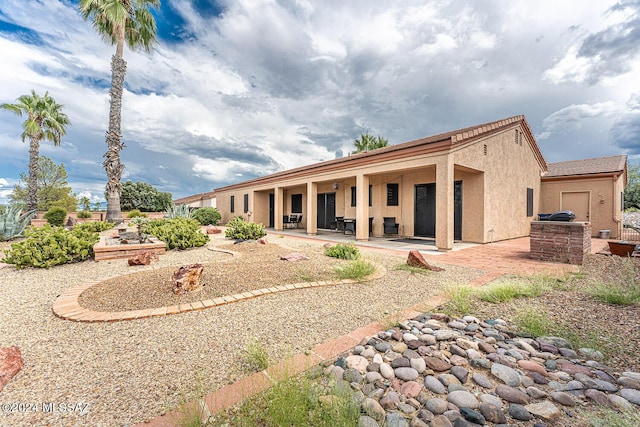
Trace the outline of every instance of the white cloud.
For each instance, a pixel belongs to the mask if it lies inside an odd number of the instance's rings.
[[[571,105],[563,108],[550,115],[543,120],[542,124],[544,131],[536,137],[541,140],[547,139],[560,129],[564,133],[577,129],[590,120],[611,117],[621,112],[620,106],[612,101],[599,103],[589,104]]]
[[[185,36],[183,41],[160,42],[152,54],[126,51],[127,70],[122,119],[124,178],[149,182],[179,197],[280,170],[331,158],[353,150],[353,139],[367,130],[396,143],[523,113],[540,137],[544,154],[550,161],[576,158],[576,145],[589,152],[579,154],[616,154],[622,149],[609,135],[617,116],[628,110],[629,93],[640,93],[640,61],[637,56],[619,55],[614,67],[604,68],[600,56],[580,54],[584,44],[607,53],[593,36],[626,24],[633,15],[630,9],[605,14],[616,0],[599,0],[586,8],[581,0],[493,2],[400,0],[387,2],[290,0],[283,3],[271,0],[226,2],[222,17],[205,16],[197,8],[197,2],[177,0],[162,5],[180,14],[186,25],[172,30]],[[7,0],[2,7],[5,19],[38,32],[47,45],[28,44],[5,32],[0,33],[0,49],[3,53],[0,81],[0,101],[9,102],[34,88],[41,93],[47,90],[64,106],[72,124],[61,148],[44,142],[42,152],[67,166],[74,191],[102,198],[105,179],[101,164],[108,116],[111,46],[103,42],[79,16],[74,3],[63,1]],[[21,119],[0,111],[0,168],[13,180],[26,166],[29,146],[19,141]],[[616,130],[633,129],[631,119],[618,124]]]

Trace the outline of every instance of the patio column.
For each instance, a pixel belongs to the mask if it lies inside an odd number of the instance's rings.
[[[449,155],[441,156],[436,165],[436,245],[439,251],[449,251],[453,249],[454,237],[454,173],[453,158]]]
[[[368,201],[369,181],[369,176],[361,174],[357,174],[356,179],[356,240],[361,241],[369,241],[369,205]]]
[[[274,187],[274,229],[278,231],[283,231],[283,212],[284,190],[282,187]]]
[[[306,218],[306,229],[308,235],[317,235],[317,182],[307,182]]]

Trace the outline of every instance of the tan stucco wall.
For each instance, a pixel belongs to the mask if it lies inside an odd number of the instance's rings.
[[[541,167],[536,158],[531,145],[527,140],[525,132],[516,142],[515,135],[516,130],[523,131],[518,126],[454,153],[454,161],[456,165],[483,171],[484,175],[474,175],[476,182],[466,179],[467,185],[463,184],[463,193],[465,197],[475,197],[470,205],[463,204],[472,210],[462,209],[466,217],[463,223],[463,240],[485,242],[515,238],[529,235],[531,221],[535,219],[539,204]],[[527,188],[532,188],[534,197],[533,217],[527,217]],[[464,235],[465,226],[475,232],[482,222],[481,236],[477,235],[469,236]],[[484,194],[483,200],[479,200],[478,194]],[[470,184],[474,185],[472,189],[468,188]]]
[[[621,201],[621,194],[624,190],[624,178],[621,176],[616,178],[612,177],[586,178],[551,181],[542,181],[541,209],[538,213],[552,213],[564,209],[561,205],[562,193],[575,192],[586,192],[590,194],[589,218],[593,235],[597,237],[599,230],[611,230],[611,238],[618,238],[621,226],[620,222],[623,216]]]

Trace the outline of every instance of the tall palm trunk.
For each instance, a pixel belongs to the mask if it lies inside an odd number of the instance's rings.
[[[108,181],[106,186],[107,206],[106,220],[117,223],[123,222],[120,204],[121,184],[121,178],[124,167],[121,162],[120,157],[120,152],[125,145],[121,141],[121,121],[122,99],[123,89],[126,71],[126,63],[122,58],[121,53],[121,49],[118,49],[111,62],[112,79],[110,93],[109,127],[106,136],[107,151],[104,155],[104,160],[103,165],[107,175]]]
[[[39,146],[40,139],[32,136],[30,139],[29,156],[29,167],[28,188],[27,205],[26,207],[27,211],[36,210],[37,212],[38,201],[38,197],[37,193],[38,189],[38,184],[37,180],[38,170]]]

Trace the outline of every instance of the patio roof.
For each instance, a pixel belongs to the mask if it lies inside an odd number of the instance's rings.
[[[547,171],[547,164],[539,149],[532,131],[523,114],[504,119],[448,132],[385,147],[371,151],[354,154],[341,158],[325,161],[283,171],[235,184],[215,189],[219,191],[240,188],[287,178],[305,175],[309,173],[348,169],[365,163],[372,164],[386,160],[409,157],[419,153],[429,153],[446,151],[452,148],[472,143],[505,130],[516,125],[521,125],[523,130],[531,144],[532,151],[543,170]]]

